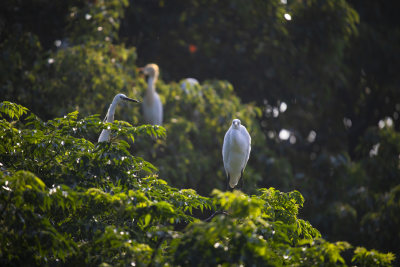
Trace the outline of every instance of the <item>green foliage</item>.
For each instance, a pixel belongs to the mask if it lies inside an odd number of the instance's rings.
[[[355,254],[352,259],[352,261],[357,263],[361,265],[362,266],[372,266],[376,265],[385,266],[391,266],[391,262],[393,261],[395,257],[392,253],[384,254],[378,252],[374,250],[369,251],[364,248],[360,247],[358,247],[354,250]]]
[[[385,251],[398,251],[399,244],[392,237],[400,229],[395,225],[382,222],[398,221],[396,216],[378,220],[390,190],[399,185],[398,142],[389,141],[399,132],[400,95],[398,70],[400,66],[399,47],[400,33],[394,1],[387,3],[372,1],[348,0],[267,1],[257,0],[251,2],[243,0],[226,1],[202,0],[181,1],[177,0],[144,2],[132,0],[121,25],[121,35],[127,44],[135,45],[140,53],[138,61],[141,65],[153,60],[159,64],[165,81],[179,80],[183,77],[194,77],[202,81],[212,77],[220,77],[229,81],[234,86],[236,94],[245,102],[255,102],[263,113],[259,119],[268,151],[259,156],[252,153],[246,176],[263,175],[255,180],[260,188],[273,186],[282,190],[300,190],[307,200],[303,213],[330,240],[345,239],[357,244],[368,244],[375,247],[374,240],[380,240],[379,247]],[[374,238],[359,224],[368,213],[374,213],[375,223],[367,229],[375,229]],[[394,125],[391,133],[386,135],[372,134],[378,124],[386,121]],[[278,135],[282,128],[291,132],[289,140],[281,140]],[[370,149],[379,144],[379,156],[369,157]],[[252,166],[265,166],[264,170],[252,172]],[[279,109],[283,102],[287,108]],[[290,15],[290,20],[285,19],[285,14]]]
[[[118,39],[117,33],[120,26],[120,21],[123,17],[124,9],[128,4],[128,0],[103,0],[101,1],[85,2],[77,3],[77,5],[70,8],[68,16],[68,32],[67,37],[69,42],[76,44],[84,44],[90,41],[110,42]]]
[[[90,2],[84,1],[68,1],[68,4],[60,5],[58,12],[63,13],[55,21],[61,20],[64,27],[58,31],[65,32],[64,36],[56,35],[51,37],[52,50],[43,51],[38,36],[31,32],[24,32],[24,28],[20,29],[20,21],[10,19],[6,25],[4,32],[5,40],[0,42],[1,54],[0,75],[2,96],[7,100],[11,100],[26,105],[43,119],[49,119],[55,116],[62,116],[77,109],[86,115],[100,113],[99,107],[103,108],[104,114],[107,109],[104,101],[111,101],[116,92],[122,92],[128,95],[133,83],[132,78],[134,74],[128,66],[132,66],[136,58],[135,49],[113,44],[116,39],[120,21],[123,15],[123,7],[127,6],[127,1],[116,0]],[[26,15],[20,15],[31,19],[32,15],[29,4],[22,1],[8,4]],[[34,1],[38,2],[45,2],[52,7],[51,1]],[[33,26],[38,21],[32,21]],[[52,24],[48,20],[45,24]],[[57,23],[51,27],[58,27]],[[39,6],[44,3],[35,3]]]
[[[399,245],[396,229],[400,226],[397,214],[400,206],[398,201],[399,175],[400,134],[393,128],[387,126],[380,129],[372,126],[363,137],[357,150],[359,161],[350,163],[348,159],[342,157],[332,158],[326,164],[335,170],[331,177],[335,177],[335,181],[330,182],[329,190],[323,189],[331,194],[325,197],[326,202],[320,204],[318,209],[320,224],[331,231],[332,236],[354,240],[358,240],[358,244],[374,247],[386,248],[387,251],[395,251]],[[321,185],[329,183],[326,181],[321,181]],[[360,229],[358,233],[351,229]]]
[[[57,227],[50,216],[42,216],[48,214],[52,209],[66,212],[77,204],[69,196],[63,197],[59,194],[49,195],[48,191],[43,182],[30,172],[18,171],[12,176],[1,174],[1,182],[2,188],[0,192],[1,204],[1,233],[0,233],[2,265],[17,265],[25,259],[24,263],[31,265],[41,265],[52,259],[58,259],[65,260],[69,255],[77,250],[76,244],[65,234],[57,231]]]
[[[258,182],[263,186],[292,184],[292,174],[287,169],[288,165],[286,160],[278,157],[265,147],[266,139],[262,133],[257,121],[263,111],[252,104],[242,104],[240,99],[235,95],[233,86],[228,81],[208,81],[200,85],[189,88],[184,92],[177,83],[166,84],[160,80],[157,87],[164,104],[164,126],[168,133],[168,139],[154,142],[140,137],[136,146],[129,149],[130,152],[148,159],[158,167],[160,176],[178,188],[194,188],[202,194],[209,194],[213,188],[225,188],[226,178],[220,159],[223,137],[234,118],[240,118],[252,136],[252,154],[245,172],[245,187],[248,192],[255,192]],[[115,35],[119,23],[112,24],[123,17],[122,7],[127,3],[123,1],[97,1],[93,4],[75,5],[72,2],[65,19],[67,35],[61,46],[55,50],[44,54],[36,51],[42,58],[36,60],[35,67],[24,66],[19,70],[28,75],[26,85],[21,85],[9,79],[20,77],[15,73],[11,73],[4,79],[4,84],[9,84],[13,94],[5,92],[4,97],[14,100],[27,106],[42,119],[49,119],[55,116],[61,116],[77,110],[85,116],[98,113],[105,114],[109,103],[117,91],[140,100],[146,88],[145,81],[137,76],[135,65],[136,58],[135,47],[127,48],[122,44],[114,43],[104,40],[107,36]],[[142,120],[140,104],[128,109],[122,106],[117,108],[115,117],[138,125]],[[83,153],[74,154],[75,159],[90,157],[91,152]],[[87,137],[94,142],[96,136],[92,134]],[[276,167],[271,163],[282,164],[285,168]],[[91,168],[81,161],[80,166],[84,168]],[[84,150],[89,151],[94,148],[89,145]],[[103,30],[99,32],[95,28],[102,26]],[[85,124],[75,128],[79,131]],[[280,179],[283,175],[287,179]]]
[[[238,191],[224,193],[217,191],[213,192],[215,203],[228,212],[213,219],[210,223],[198,222],[189,226],[179,241],[174,241],[177,246],[174,264],[181,265],[197,265],[201,266],[214,265],[252,265],[261,266],[302,265],[336,265],[346,263],[339,253],[352,247],[345,242],[329,243],[319,238],[320,233],[307,222],[296,218],[298,206],[302,204],[303,198],[298,192],[282,193],[274,189],[261,189],[262,195],[249,197]],[[283,212],[287,216],[280,216]]]
[[[257,265],[398,265],[393,255],[357,247],[354,251],[344,239],[355,245],[396,252],[399,246],[399,111],[399,35],[396,10],[392,4],[360,0],[320,1],[225,1],[203,0],[137,1],[117,0],[83,1],[79,0],[59,1],[40,0],[24,1],[5,0],[0,2],[0,94],[5,101],[0,103],[1,235],[1,265],[77,265],[187,265],[232,264]],[[117,108],[115,124],[102,123],[98,114],[104,115],[113,96],[120,92],[140,100],[146,86],[144,80],[137,75],[136,64],[159,63],[162,79],[156,84],[164,105],[164,128],[141,125],[140,105]],[[225,187],[225,176],[220,159],[223,136],[232,119],[238,117],[252,135],[252,153],[244,175],[246,195],[240,192],[224,193],[212,189]],[[182,90],[175,81],[183,77],[195,77],[202,81],[200,85]],[[111,143],[95,144],[101,129],[112,129]],[[282,128],[290,130],[290,139],[282,140],[278,135]],[[207,217],[215,215],[209,224],[198,220]],[[297,218],[304,203],[301,216],[313,223]],[[216,77],[230,81],[206,80]]]
[[[278,265],[286,264],[317,265],[346,264],[340,253],[351,248],[346,242],[330,243],[321,239],[319,231],[297,216],[304,202],[302,195],[297,191],[283,193],[273,188],[259,190],[256,195],[248,196],[239,191],[225,192],[214,190],[210,198],[200,196],[192,189],[177,190],[153,174],[154,167],[143,159],[132,156],[128,150],[131,145],[122,139],[134,136],[131,140],[165,134],[164,129],[151,126],[133,127],[126,122],[102,123],[95,115],[78,120],[78,112],[73,112],[64,117],[42,122],[26,108],[10,102],[1,102],[0,136],[2,151],[0,158],[2,170],[0,180],[0,227],[1,265],[8,266],[24,264],[35,265],[73,264],[126,266],[132,264],[140,266],[157,265],[194,265],[201,266],[213,264]],[[393,254],[370,253],[357,251],[353,258],[358,262],[373,261],[384,266],[394,260]],[[113,142],[93,144],[87,138],[105,128],[111,129],[116,136]],[[198,219],[210,212],[215,212],[209,223]]]
[[[57,107],[51,103],[47,104],[45,112],[38,106],[38,111],[46,117],[52,114],[62,115],[77,109],[84,114],[105,113],[108,106],[103,104],[112,100],[116,92],[122,92],[128,95],[128,91],[132,86],[132,71],[127,71],[127,66],[132,65],[136,57],[135,48],[127,49],[122,46],[115,46],[109,43],[99,42],[88,42],[85,46],[77,45],[58,50],[50,56],[53,63],[47,66],[41,74],[41,82],[37,85],[42,93],[40,102],[46,103],[48,99],[52,99],[58,103]]]
[[[17,120],[25,114],[27,113],[28,109],[22,106],[8,101],[3,101],[5,102],[0,103],[0,115],[2,119],[4,115],[3,114],[7,115],[10,119],[12,119],[16,118]]]
[[[151,164],[140,158],[133,157],[127,150],[129,144],[122,140],[111,143],[101,143],[94,145],[84,137],[108,127],[118,136],[127,138],[139,135],[165,135],[164,129],[151,126],[133,127],[127,123],[118,122],[114,124],[102,123],[95,115],[81,120],[77,119],[77,112],[43,123],[32,114],[16,121],[7,121],[23,111],[27,113],[27,109],[13,103],[2,102],[1,138],[2,190],[2,224],[4,245],[8,248],[3,250],[7,257],[10,252],[10,258],[3,263],[8,264],[22,262],[25,256],[34,264],[42,264],[47,261],[54,262],[60,260],[65,261],[67,254],[71,261],[83,260],[89,264],[98,264],[108,261],[111,252],[126,250],[127,256],[108,262],[122,264],[127,258],[131,261],[137,258],[141,262],[147,258],[142,253],[147,251],[148,259],[151,248],[140,242],[151,240],[150,231],[166,231],[169,224],[194,221],[193,217],[184,213],[187,211],[211,209],[212,205],[211,201],[196,194],[195,190],[179,190],[168,186],[163,180],[157,179],[150,173],[155,169]],[[119,232],[139,230],[134,241],[113,233],[117,227]],[[50,238],[45,242],[35,237],[39,228],[44,230],[43,239]],[[16,239],[15,232],[27,230],[27,236],[20,236]],[[105,249],[102,245],[112,243],[112,248]],[[7,251],[16,247],[22,249],[11,252]],[[44,250],[36,253],[37,246]],[[52,255],[51,250],[61,250]],[[38,229],[33,230],[26,229],[27,226]],[[31,172],[15,172],[18,170],[25,170]],[[99,255],[91,258],[92,252]],[[39,175],[40,179],[31,173]]]

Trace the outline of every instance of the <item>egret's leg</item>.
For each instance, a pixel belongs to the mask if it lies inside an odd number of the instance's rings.
[[[243,173],[243,169],[241,172],[240,183],[240,187],[239,188],[243,191],[244,184]]]

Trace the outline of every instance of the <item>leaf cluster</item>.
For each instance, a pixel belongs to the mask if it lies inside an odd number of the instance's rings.
[[[179,190],[170,186],[153,173],[154,167],[149,163],[129,153],[130,144],[123,140],[132,136],[153,136],[153,131],[161,136],[165,134],[163,128],[148,130],[149,126],[133,127],[125,122],[103,123],[94,115],[79,120],[77,112],[45,122],[41,121],[26,108],[10,102],[1,102],[0,138],[1,142],[0,215],[1,265],[6,266],[23,264],[38,265],[73,264],[126,266],[134,264],[139,266],[158,265],[188,265],[205,266],[211,264],[301,265],[322,265],[345,264],[342,252],[351,248],[346,242],[330,243],[321,239],[319,231],[297,216],[305,200],[298,191],[283,193],[273,188],[259,190],[257,194],[249,196],[239,191],[225,192],[214,190],[211,197],[202,197],[192,189]],[[358,249],[353,258],[353,262],[376,262],[386,267],[395,257],[391,254],[372,253]],[[98,132],[109,127],[116,135],[114,142],[94,144],[87,139],[93,132]],[[208,212],[220,213],[207,222],[199,219],[198,214],[205,216]]]

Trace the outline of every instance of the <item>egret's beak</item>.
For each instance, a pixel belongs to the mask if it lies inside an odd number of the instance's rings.
[[[128,97],[122,97],[123,100],[134,102],[139,103],[139,101],[134,99],[132,99]]]
[[[144,67],[140,67],[139,69],[138,67],[139,72],[144,72]]]

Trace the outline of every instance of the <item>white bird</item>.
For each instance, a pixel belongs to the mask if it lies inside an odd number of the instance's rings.
[[[140,69],[144,74],[148,76],[147,84],[148,82],[148,88],[145,95],[143,99],[143,105],[142,103],[143,111],[144,121],[149,124],[156,125],[162,125],[163,115],[163,109],[162,104],[160,98],[155,89],[155,85],[159,75],[159,67],[155,64],[147,64],[146,66]]]
[[[104,122],[112,123],[114,120],[114,116],[115,110],[119,102],[123,100],[128,101],[135,102],[139,102],[138,100],[132,99],[123,94],[117,94],[114,98],[108,110],[105,119],[104,117]],[[100,142],[109,141],[110,137],[110,133],[111,131],[107,129],[103,129],[99,137],[98,142]]]
[[[239,179],[243,177],[243,172],[245,168],[249,158],[251,149],[251,138],[248,132],[239,119],[234,119],[231,126],[225,135],[223,144],[222,153],[224,166],[226,173],[228,181],[230,187],[233,188],[238,184]],[[242,180],[242,186],[243,184],[243,178]]]
[[[180,85],[182,90],[187,94],[189,93],[188,88],[192,87],[199,84],[198,80],[194,78],[185,78],[181,83]]]

